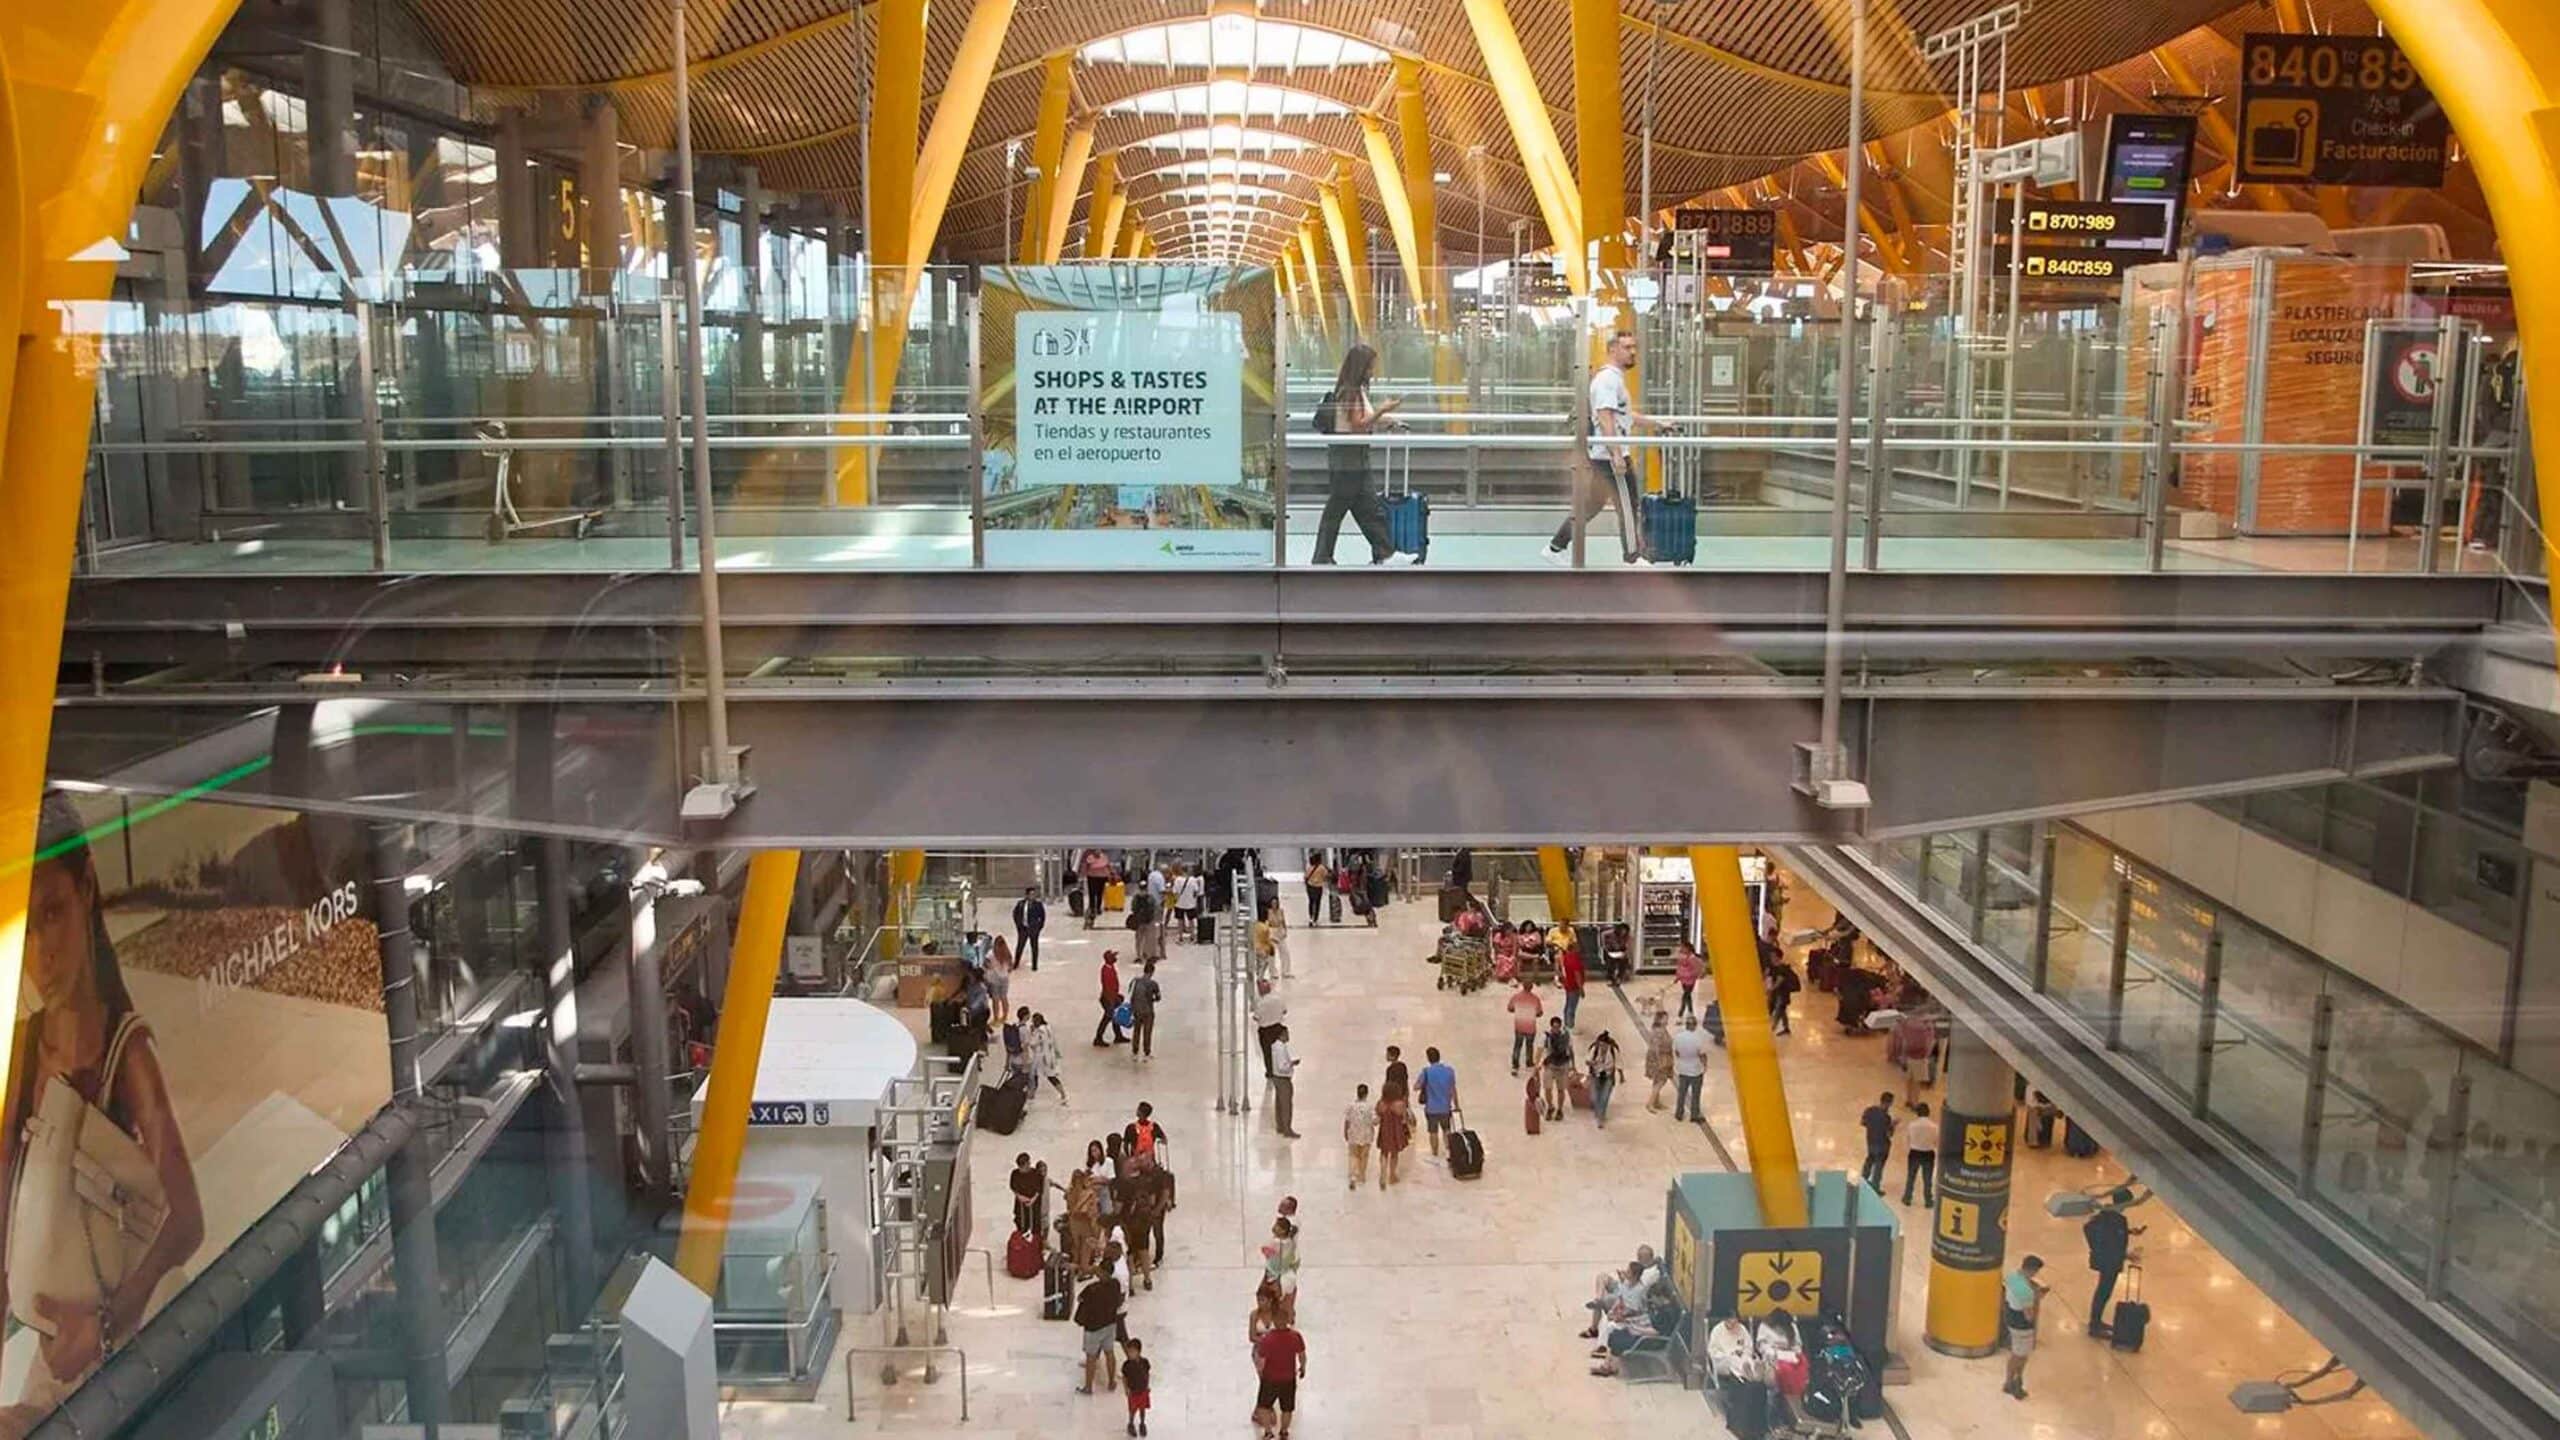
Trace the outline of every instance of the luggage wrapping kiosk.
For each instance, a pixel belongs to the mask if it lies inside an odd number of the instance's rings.
[[[1638,867],[1633,965],[1639,973],[1673,971],[1678,947],[1684,940],[1705,954],[1702,923],[1690,858],[1685,852],[1642,853]],[[1770,861],[1763,855],[1745,855],[1741,859],[1744,886],[1756,934],[1768,902]]]
[[[717,1295],[723,1383],[734,1391],[740,1375],[822,1374],[843,1316],[871,1315],[882,1305],[882,1253],[876,1197],[881,1183],[877,1121],[895,1082],[916,1072],[920,1050],[914,1034],[895,1014],[858,1000],[837,998],[775,998],[770,1011]],[[736,1322],[804,1317],[819,1285],[826,1286],[823,1323],[749,1331]],[[691,1100],[698,1131],[708,1083]]]
[[[1898,1318],[1903,1234],[1895,1208],[1844,1171],[1811,1172],[1804,1176],[1812,1225],[1798,1230],[1764,1225],[1754,1177],[1748,1173],[1692,1172],[1677,1177],[1668,1188],[1663,1248],[1669,1279],[1694,1321],[1701,1356],[1709,1317],[1729,1311],[1753,1323],[1773,1310],[1786,1309],[1800,1324],[1821,1314],[1839,1315],[1880,1384],[1887,1375],[1887,1349]]]

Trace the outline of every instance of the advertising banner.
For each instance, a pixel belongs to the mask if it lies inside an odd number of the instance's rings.
[[[389,1064],[377,930],[365,914],[360,856],[329,849],[302,815],[205,801],[175,804],[56,792],[45,800],[33,873],[8,1113],[0,1138],[6,1341],[0,1349],[0,1435],[19,1435],[54,1408],[186,1283],[389,1101]]]
[[[1243,477],[1243,317],[1231,311],[1026,311],[1015,318],[1017,474],[1021,486],[1239,485]]]
[[[2443,185],[2452,135],[2448,118],[2397,43],[2379,36],[2251,33],[2243,41],[2239,180],[2244,183],[2285,183],[2434,188]]]

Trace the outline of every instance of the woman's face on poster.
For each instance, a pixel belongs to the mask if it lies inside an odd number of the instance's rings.
[[[26,988],[35,1008],[62,1005],[79,995],[93,964],[89,887],[78,867],[57,860],[35,865],[31,878],[28,934],[25,949]]]

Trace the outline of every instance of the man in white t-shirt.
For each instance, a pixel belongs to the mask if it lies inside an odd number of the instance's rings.
[[[1575,513],[1559,527],[1544,554],[1551,563],[1569,564],[1574,528],[1586,524],[1603,509],[1615,507],[1623,553],[1629,564],[1650,562],[1643,542],[1634,457],[1622,440],[1642,427],[1659,431],[1666,428],[1637,409],[1627,376],[1637,359],[1637,342],[1633,332],[1620,330],[1609,341],[1606,364],[1592,376],[1589,387],[1590,433],[1586,466],[1576,490]]]

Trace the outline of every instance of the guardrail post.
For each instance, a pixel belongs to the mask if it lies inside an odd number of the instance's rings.
[[[661,416],[664,447],[662,455],[668,525],[670,570],[681,572],[684,567],[684,437],[679,412],[678,332],[673,300],[662,293],[658,303]]]
[[[1288,531],[1289,479],[1288,459],[1289,403],[1287,351],[1289,342],[1287,305],[1282,304],[1275,271],[1273,309],[1273,449],[1271,490],[1274,508],[1272,562],[1274,569],[1286,568]]]
[[[2221,911],[2217,908],[2213,930],[2208,940],[2203,980],[2200,996],[2192,1113],[2201,1120],[2208,1113],[2224,949],[2224,934]]]
[[[2296,1182],[2297,1194],[2307,1198],[2316,1191],[2321,1132],[2324,1124],[2326,1084],[2334,1021],[2334,997],[2324,992],[2316,999],[2312,1020],[2311,1041]]]
[[[370,302],[358,298],[353,304],[358,415],[363,444],[362,456],[372,569],[378,572],[388,569],[390,538],[390,511],[386,455],[377,387],[373,335],[373,308]]]
[[[2433,1178],[2430,1197],[2431,1229],[2425,1274],[2425,1294],[2430,1301],[2441,1300],[2445,1294],[2459,1172],[2466,1154],[2473,1080],[2467,1069],[2458,1069],[2453,1079],[2448,1107],[2449,1134],[2437,1162],[2438,1172]]]
[[[2058,837],[2052,821],[2039,821],[2036,860],[2036,927],[2032,940],[2029,967],[2029,979],[2032,990],[2039,995],[2046,993],[2048,983]]]
[[[2449,314],[2440,319],[2437,349],[2437,381],[2430,421],[2430,440],[2425,472],[2427,486],[2422,512],[2422,544],[2419,568],[2423,574],[2439,571],[2445,486],[2450,479],[2456,381],[2464,372],[2460,357],[2464,349],[2464,321]]]
[[[985,436],[982,412],[982,294],[973,277],[965,291],[966,394],[965,409],[968,444],[965,476],[969,492],[971,569],[986,568],[986,520]]]
[[[1968,937],[1977,946],[1985,941],[1990,869],[1990,832],[1987,828],[1974,831],[1975,844],[1964,877],[1968,913]]]
[[[2115,910],[2112,929],[2105,1025],[2105,1047],[2112,1052],[2122,1049],[2123,996],[2126,978],[2130,933],[2130,917],[2133,887],[2130,869],[2125,867],[2118,876]]]
[[[2178,284],[2167,325],[2155,349],[2155,362],[2160,372],[2159,397],[2153,416],[2153,457],[2144,501],[2145,571],[2157,574],[2164,566],[2168,495],[2175,466],[2177,431],[2185,396],[2184,363],[2186,321],[2196,255],[2191,246],[2181,252]],[[2261,378],[2253,364],[2250,396],[2253,407],[2261,401]],[[2259,431],[2264,427],[2262,411],[2256,421]],[[2269,294],[2269,287],[2261,286],[2259,294]],[[2253,450],[2244,464],[2256,459]],[[2254,475],[2249,486],[2254,493]]]

